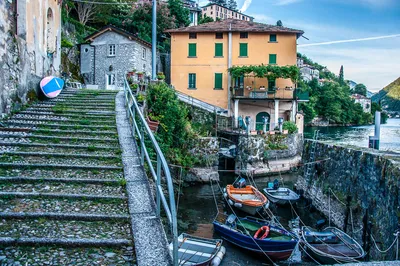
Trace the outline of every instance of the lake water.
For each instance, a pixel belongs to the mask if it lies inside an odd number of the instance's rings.
[[[221,181],[218,186],[215,182],[212,186],[208,184],[204,185],[199,184],[181,189],[184,194],[179,197],[178,220],[185,222],[189,227],[185,230],[180,230],[197,236],[211,238],[218,238],[218,235],[213,235],[213,228],[212,223],[218,213],[220,213],[219,217],[224,216],[220,214],[230,214],[232,210],[226,205],[220,189],[223,188],[228,184],[232,184],[235,179],[235,175],[224,175],[220,177]],[[221,266],[242,265],[263,265],[268,264],[268,259],[264,257],[256,257],[252,254],[229,243],[224,240],[224,245],[227,251]],[[298,213],[305,224],[313,226],[316,221],[323,218],[317,211],[311,212],[308,204],[303,200],[294,206],[294,210]],[[288,230],[288,221],[297,217],[295,214],[290,206],[274,206],[270,208],[283,226]],[[276,178],[280,179],[280,176],[271,176],[267,177],[260,177],[255,179],[256,186],[260,189],[266,187],[268,182],[272,182]],[[286,187],[292,187],[297,178],[297,174],[282,174],[282,179]],[[235,212],[241,217],[247,215],[235,209]],[[302,263],[302,265],[316,265],[311,263]],[[287,262],[282,262],[277,265],[287,265]]]
[[[368,147],[369,137],[374,135],[374,125],[367,125],[369,126],[346,127],[306,127],[304,134],[305,138],[312,138],[315,130],[320,130],[320,134],[318,139],[334,143],[351,145],[363,147]],[[400,152],[400,119],[395,119],[391,118],[393,119],[388,119],[387,124],[381,124],[381,131],[380,150],[385,151],[389,151]]]

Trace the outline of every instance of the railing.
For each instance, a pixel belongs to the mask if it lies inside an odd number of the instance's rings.
[[[309,101],[309,92],[303,92],[299,89],[296,89],[295,92],[295,96],[296,100],[303,101]]]
[[[129,119],[132,124],[132,133],[134,140],[136,136],[140,143],[140,154],[141,164],[144,166],[146,158],[147,165],[156,183],[156,206],[157,216],[160,217],[161,203],[162,203],[170,225],[173,237],[172,241],[173,245],[172,257],[174,265],[178,265],[178,242],[177,238],[178,236],[177,223],[176,208],[173,183],[169,168],[166,160],[140,109],[126,79],[124,79],[124,87],[125,103],[127,110]],[[161,187],[161,175],[163,169],[168,190],[169,204],[168,203]],[[153,149],[157,156],[156,170],[155,170],[148,152],[147,148]],[[150,140],[150,147],[146,147],[145,136]]]
[[[191,105],[213,113],[215,112],[219,115],[223,116],[227,116],[228,114],[228,110],[221,108],[211,104],[205,102],[195,98],[189,95],[183,93],[179,91],[175,90],[176,93],[178,97],[178,99],[186,103]]]

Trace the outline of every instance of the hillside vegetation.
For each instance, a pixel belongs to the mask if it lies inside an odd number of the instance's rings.
[[[380,103],[384,110],[390,113],[400,113],[400,78],[399,78],[388,85],[372,97],[372,101],[378,103]]]

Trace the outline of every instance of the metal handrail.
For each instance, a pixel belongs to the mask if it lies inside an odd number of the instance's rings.
[[[140,155],[141,159],[141,164],[144,166],[146,160],[148,166],[153,177],[156,182],[156,196],[157,216],[160,217],[161,201],[162,203],[170,225],[173,237],[172,243],[173,245],[172,257],[173,261],[173,265],[178,265],[178,238],[176,205],[174,195],[174,191],[173,182],[167,162],[162,152],[139,107],[126,79],[125,77],[124,82],[125,105],[127,109],[128,115],[132,124],[132,134],[135,139],[136,135],[139,140],[141,149]],[[156,170],[155,170],[150,157],[146,148],[145,140],[145,133],[151,141],[152,147],[157,155],[157,161]],[[164,171],[165,179],[167,183],[169,201],[169,205],[161,187],[161,174],[162,170]],[[136,120],[138,117],[142,127],[140,129]]]

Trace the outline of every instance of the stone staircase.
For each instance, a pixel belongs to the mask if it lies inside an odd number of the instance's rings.
[[[136,263],[128,204],[128,200],[115,119],[115,92],[86,90],[65,90],[57,99],[38,102],[19,112],[2,122],[4,126],[0,128],[0,265],[132,265]]]

